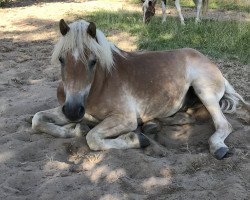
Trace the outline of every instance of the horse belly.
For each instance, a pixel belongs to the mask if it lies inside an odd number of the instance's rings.
[[[167,89],[166,88],[166,87],[160,88],[163,89],[155,94],[152,94],[150,97],[144,98],[138,101],[137,108],[138,115],[142,120],[144,122],[157,118],[161,118],[168,117],[174,114],[182,107],[185,97],[190,85],[189,83],[184,83],[183,85],[179,85],[169,84],[172,86]]]

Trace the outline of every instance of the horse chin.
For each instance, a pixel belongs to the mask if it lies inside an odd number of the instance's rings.
[[[79,123],[83,120],[84,116],[84,114],[83,114],[79,116],[72,115],[63,113],[65,117],[69,123]]]
[[[69,119],[66,117],[69,123],[78,123],[82,122],[82,121],[84,117],[83,117],[80,119],[75,120]]]

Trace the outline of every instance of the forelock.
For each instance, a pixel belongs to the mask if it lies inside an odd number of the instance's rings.
[[[119,49],[114,46],[113,44],[108,41],[102,31],[101,32],[98,28],[96,34],[96,38],[92,38],[87,32],[89,22],[82,20],[69,24],[70,29],[65,36],[61,36],[59,40],[55,46],[52,56],[52,63],[58,63],[58,58],[65,55],[66,52],[70,52],[72,53],[76,51],[79,53],[79,57],[87,66],[87,59],[85,53],[86,49],[92,52],[96,56],[102,67],[108,70],[108,71],[112,70],[114,64],[113,57],[113,51],[120,53]]]

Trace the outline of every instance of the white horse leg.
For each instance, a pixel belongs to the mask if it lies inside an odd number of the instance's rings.
[[[197,0],[197,10],[195,22],[197,23],[200,22],[200,13],[202,5],[202,0]]]
[[[145,17],[146,12],[146,8],[144,6],[144,4],[142,9],[143,11],[143,21],[144,25],[146,21],[146,15]]]
[[[175,0],[175,5],[179,15],[181,22],[182,25],[185,25],[184,18],[181,12],[180,1],[181,0]]]
[[[35,114],[32,120],[32,128],[35,130],[49,134],[55,137],[60,137],[64,138],[80,136],[85,132],[87,132],[86,125],[84,128],[83,124],[77,123],[70,123],[66,118],[62,112],[61,107],[57,107],[57,108],[39,112]]]
[[[166,22],[166,0],[162,0],[162,23]]]
[[[230,124],[226,119],[221,110],[219,103],[220,97],[217,96],[215,92],[213,92],[207,88],[203,90],[204,87],[200,88],[194,88],[197,94],[210,114],[214,122],[216,131],[215,132],[209,139],[210,151],[217,159],[222,159],[227,153],[229,149],[228,148],[225,144],[224,141],[227,137],[232,131],[232,128]]]
[[[121,149],[138,148],[145,147],[149,145],[149,140],[142,134],[137,134],[133,132],[137,127],[137,120],[135,116],[131,118],[123,116],[112,116],[110,117],[105,119],[99,124],[91,130],[89,132],[86,137],[87,142],[91,150],[105,150],[113,148],[117,149]]]

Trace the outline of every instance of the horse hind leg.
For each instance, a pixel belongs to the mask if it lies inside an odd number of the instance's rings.
[[[198,122],[199,121],[201,117],[196,113],[201,113],[203,109],[202,110],[203,107],[200,100],[195,93],[193,88],[191,87],[190,87],[187,93],[182,107],[178,112],[171,116],[167,117],[159,118],[143,123],[142,130],[144,134],[149,135],[154,134],[160,131],[162,125],[172,126],[177,125],[182,126],[180,125],[192,124],[196,122],[196,118]]]
[[[199,84],[200,88],[197,83],[194,87],[196,93],[210,114],[212,118],[215,125],[215,129],[216,129],[215,133],[210,137],[209,141],[210,151],[217,159],[221,159],[224,158],[229,150],[227,146],[228,145],[225,145],[224,141],[232,131],[232,127],[223,114],[219,104],[219,100],[220,100],[223,94],[222,95],[223,88],[215,88],[217,89],[208,88],[204,87],[204,81],[203,84]]]

